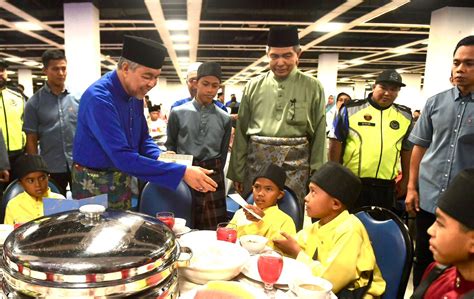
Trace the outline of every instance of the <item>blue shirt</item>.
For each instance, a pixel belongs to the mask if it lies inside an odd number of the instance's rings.
[[[173,108],[175,108],[184,104],[191,101],[192,99],[191,97],[187,97],[189,98],[182,99],[175,102],[174,102],[170,108],[170,112]],[[226,112],[227,112],[226,106],[219,101],[215,100],[213,100],[213,102],[216,106],[220,108]]]
[[[420,164],[419,179],[419,186],[420,206],[423,210],[434,213],[441,193],[445,191],[451,181],[461,170],[474,167],[474,97],[472,93],[467,96],[463,97],[457,88],[454,87],[429,98],[409,138],[411,142],[427,149]]]
[[[38,90],[27,102],[25,106],[23,130],[28,134],[36,134],[38,138],[40,147],[40,154],[44,159],[48,166],[49,171],[53,173],[60,173],[67,172],[72,166],[72,150],[74,135],[76,129],[79,100],[73,96],[66,90],[58,95],[53,94],[47,83],[43,87]]]
[[[179,154],[191,154],[196,160],[200,162],[216,158],[220,158],[225,166],[231,133],[232,125],[230,117],[227,113],[216,108],[216,105],[211,104],[204,106],[194,100],[176,108],[170,112],[167,129],[167,140],[165,144],[168,150],[174,151]]]
[[[121,85],[116,70],[106,74],[87,89],[82,96],[80,102],[76,135],[74,141],[73,160],[81,165],[92,168],[101,169],[116,168],[125,173],[169,188],[175,189],[183,178],[186,167],[182,165],[157,161],[160,151],[149,135],[146,121],[143,113],[144,109],[142,100],[129,96]]]

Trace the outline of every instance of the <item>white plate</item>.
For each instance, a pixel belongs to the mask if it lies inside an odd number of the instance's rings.
[[[184,227],[180,230],[178,230],[174,228],[173,227],[173,232],[177,235],[181,235],[187,233],[191,231],[191,228],[190,228],[186,226]]]
[[[185,246],[192,247],[192,245],[209,243],[209,242],[216,241],[217,239],[216,231],[206,230],[201,230],[199,231],[193,231],[186,234],[180,237],[179,241],[180,245]]]
[[[294,279],[295,273],[298,273],[298,275],[311,275],[311,271],[309,267],[302,263],[294,259],[286,257],[283,257],[283,269],[280,277],[276,283],[282,285],[287,285],[291,283]],[[242,272],[244,275],[254,280],[262,282],[261,278],[258,271],[258,261],[259,255],[251,256],[249,261],[245,266]]]

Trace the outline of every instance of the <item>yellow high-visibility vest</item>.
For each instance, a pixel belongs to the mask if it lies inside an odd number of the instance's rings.
[[[8,151],[14,151],[21,150],[25,147],[26,139],[25,133],[22,130],[23,123],[24,103],[23,97],[18,93],[7,88],[0,90],[0,125]]]
[[[403,140],[406,136],[411,124],[411,112],[409,108],[399,105],[394,104],[390,107],[384,110],[375,109],[366,99],[347,106],[347,110],[349,123],[349,130],[345,145],[343,160],[343,164],[361,178],[372,178],[388,180],[392,180],[397,176],[400,163],[400,155]]]

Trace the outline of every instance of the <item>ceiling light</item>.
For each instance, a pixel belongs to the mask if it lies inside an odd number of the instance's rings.
[[[36,24],[30,22],[26,22],[22,21],[24,22],[15,22],[13,23],[17,29],[23,30],[34,31],[42,30],[44,29],[40,26]]]
[[[38,66],[39,63],[35,61],[26,61],[22,63],[27,66],[30,66],[35,67],[33,66]]]
[[[15,74],[15,72],[10,70],[7,70],[6,73],[7,75],[11,75]]]
[[[15,56],[10,56],[12,57],[7,57],[3,59],[6,60],[10,62],[19,62],[23,61],[23,59],[19,57]]]
[[[365,74],[363,75],[362,76],[362,77],[367,78],[373,77],[376,75],[372,74]]]
[[[173,31],[187,30],[188,28],[188,22],[184,20],[168,20],[167,22],[166,20],[166,25],[168,29],[168,30]]]
[[[354,59],[355,60],[348,61],[348,63],[354,65],[358,65],[367,63],[368,62],[364,60]]]
[[[188,44],[176,44],[175,43],[174,48],[176,51],[181,51],[188,50],[190,49],[190,45]]]
[[[171,35],[171,40],[174,42],[185,42],[189,41],[190,38],[189,35],[183,34],[174,34],[176,35]]]
[[[43,85],[43,82],[37,82],[36,85]]]
[[[338,69],[344,69],[348,67],[348,65],[344,63],[340,63],[339,65],[338,63]]]
[[[403,54],[407,54],[412,52],[414,50],[407,48],[396,48],[389,51],[392,53]]]
[[[401,74],[407,72],[405,70],[401,69],[396,69],[397,72]]]
[[[343,78],[341,78],[340,81],[347,81],[350,79],[346,77]]]
[[[328,32],[337,31],[341,29],[347,23],[331,22],[327,22],[329,23],[322,24],[317,26],[314,30],[316,32]]]

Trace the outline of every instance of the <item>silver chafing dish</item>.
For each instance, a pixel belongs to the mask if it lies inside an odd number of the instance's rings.
[[[177,275],[177,267],[180,262],[179,257],[182,251],[189,252],[188,248],[180,247],[173,233],[166,225],[152,217],[128,211],[106,210],[100,206],[91,205],[82,207],[80,211],[67,212],[39,218],[23,225],[10,234],[5,242],[2,262],[3,276],[3,291],[11,298],[39,297],[44,298],[127,298],[178,298]],[[188,254],[187,262],[192,255]]]

